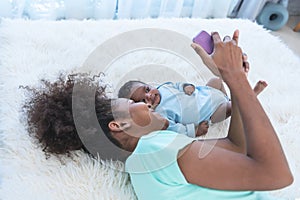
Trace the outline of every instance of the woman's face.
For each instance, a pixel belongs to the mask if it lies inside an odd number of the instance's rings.
[[[152,111],[154,109],[150,109],[148,105],[142,102],[135,103],[134,101],[127,99],[117,99],[116,102],[115,107],[117,111],[123,113],[127,121],[131,123],[130,129],[130,133],[134,134],[135,136],[140,135],[144,135],[154,131],[167,129],[167,128],[169,124],[168,120],[163,117],[157,113]]]

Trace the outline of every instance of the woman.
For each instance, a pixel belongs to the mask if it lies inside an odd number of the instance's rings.
[[[154,112],[150,111],[148,105],[141,103],[135,103],[130,100],[124,99],[108,100],[104,94],[105,88],[94,85],[89,82],[88,87],[96,87],[96,98],[92,97],[95,101],[96,115],[104,133],[114,144],[127,151],[132,153],[126,161],[126,169],[130,174],[132,183],[139,199],[259,199],[272,199],[263,193],[251,191],[273,190],[284,187],[292,183],[293,178],[281,146],[273,127],[247,80],[242,61],[242,51],[237,45],[239,33],[235,31],[232,41],[228,36],[222,43],[218,33],[212,33],[215,46],[215,52],[210,56],[199,46],[192,44],[192,46],[212,72],[216,75],[220,76],[229,87],[232,101],[232,112],[229,130],[227,138],[207,141],[202,141],[187,137],[183,135],[165,130],[168,125],[168,121]],[[60,154],[82,148],[83,145],[78,135],[87,135],[94,130],[88,126],[78,132],[72,108],[72,94],[75,81],[70,78],[65,84],[63,80],[53,84],[48,83],[50,90],[44,91],[42,96],[39,92],[29,105],[29,124],[32,129],[36,129],[37,137],[42,144],[46,152]],[[86,96],[77,96],[81,98],[76,106],[84,108]],[[82,113],[83,120],[87,123],[91,121],[90,112]],[[78,91],[85,91],[84,87],[79,87]],[[50,105],[49,101],[55,102]]]

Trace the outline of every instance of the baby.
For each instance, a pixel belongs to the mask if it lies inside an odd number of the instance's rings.
[[[207,133],[209,126],[209,122],[216,123],[224,120],[231,115],[231,102],[227,95],[223,84],[221,78],[211,78],[205,86],[195,86],[189,83],[176,83],[168,82],[158,86],[159,87],[154,87],[143,82],[139,81],[129,81],[122,86],[119,91],[118,97],[123,98],[129,98],[136,102],[143,102],[149,105],[154,110],[169,120],[169,127],[168,129],[176,132],[185,134],[190,137],[195,137],[203,135]],[[254,92],[258,95],[267,85],[265,81],[259,81],[254,88]]]

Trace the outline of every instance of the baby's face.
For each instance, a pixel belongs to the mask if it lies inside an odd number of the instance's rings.
[[[136,102],[143,102],[147,104],[151,105],[152,109],[156,109],[155,108],[160,102],[161,97],[159,92],[157,88],[154,87],[147,84],[139,83],[135,83],[132,89],[130,100],[131,99]]]

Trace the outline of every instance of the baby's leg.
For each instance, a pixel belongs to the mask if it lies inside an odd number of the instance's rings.
[[[211,117],[211,122],[214,123],[220,122],[224,120],[231,115],[231,103],[229,100],[229,102],[221,104],[218,108],[213,114]],[[257,95],[261,93],[267,86],[267,83],[265,81],[259,80],[261,81],[258,81],[253,89],[253,90],[256,94]]]
[[[220,78],[214,77],[216,78],[212,78],[207,82],[206,86],[210,86],[211,87],[219,90],[225,94],[226,95],[227,95],[226,91],[224,87],[222,79]]]
[[[226,102],[226,103],[221,104],[213,114],[211,117],[211,122],[214,123],[220,122],[224,120],[228,117],[230,116],[231,112],[231,104],[230,102]],[[221,91],[222,92],[226,95],[227,95],[225,88],[223,84],[223,82],[221,78],[215,77],[217,78],[212,78],[208,81],[206,85]]]
[[[268,85],[265,81],[259,80],[261,81],[258,81],[253,89],[253,91],[254,91],[256,95],[260,94],[267,86]]]
[[[222,104],[221,104],[213,114],[211,117],[211,122],[214,123],[220,122],[224,120],[230,116],[231,114],[231,103],[230,101]]]

